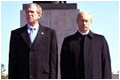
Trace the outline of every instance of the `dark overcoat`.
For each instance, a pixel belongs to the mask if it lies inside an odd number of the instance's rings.
[[[54,30],[48,28],[41,25],[39,25],[39,29],[36,37],[34,42],[31,44],[28,32],[27,31],[27,25],[25,25],[25,26],[18,29],[12,31],[11,34],[10,44],[9,61],[9,67],[8,78],[13,79],[27,79],[31,78],[38,79],[42,79],[57,78],[58,56],[57,44],[56,35]]]
[[[107,43],[104,37],[104,36],[96,34],[90,31],[88,35],[85,36],[84,43],[84,51],[83,55],[84,63],[79,63],[79,59],[80,60],[78,55],[82,53],[78,53],[80,52],[80,44],[83,44],[79,42],[81,41],[80,40],[82,35],[78,32],[77,32],[74,34],[65,38],[63,42],[62,48],[61,51],[61,63],[60,61],[61,69],[61,78],[74,79],[78,78],[80,76],[76,73],[78,72],[78,67],[77,65],[79,64],[84,65],[84,73],[83,71],[82,76],[83,74],[85,79],[102,79],[111,78],[111,63],[109,51]]]

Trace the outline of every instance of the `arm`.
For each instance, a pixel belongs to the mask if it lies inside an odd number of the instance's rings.
[[[60,66],[61,78],[64,79],[68,79],[69,78],[68,73],[69,75],[68,67],[69,69],[69,64],[68,57],[69,57],[67,53],[69,53],[69,50],[67,46],[67,42],[66,39],[64,39],[61,50],[60,61]]]
[[[16,38],[15,33],[11,32],[10,45],[9,50],[10,48],[9,53],[9,67],[8,71],[9,69],[8,73],[8,77],[9,79],[13,79],[16,78],[17,64],[16,58],[17,59],[16,55],[17,49],[16,42]]]
[[[102,69],[103,79],[111,79],[112,78],[111,67],[111,62],[109,50],[107,42],[105,39],[106,38],[103,38],[103,42],[102,53]]]
[[[52,79],[56,79],[57,78],[58,68],[58,49],[56,35],[55,30],[52,35],[51,43],[51,47],[50,51],[51,49],[50,56],[50,74],[51,72],[50,77]]]

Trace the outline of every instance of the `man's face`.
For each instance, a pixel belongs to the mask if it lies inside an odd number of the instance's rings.
[[[91,17],[87,14],[83,14],[85,13],[81,14],[80,14],[77,19],[77,23],[79,28],[81,32],[85,32],[89,30],[91,26],[92,20],[91,22]]]
[[[36,6],[32,5],[28,7],[26,11],[26,18],[27,22],[31,25],[36,24],[34,23],[38,22],[38,20],[40,17],[40,15],[38,14]]]

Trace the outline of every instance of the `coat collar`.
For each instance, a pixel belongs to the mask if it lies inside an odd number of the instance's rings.
[[[88,38],[89,36],[92,40],[94,38],[94,34],[91,30],[88,34]]]
[[[27,29],[27,23],[24,27],[23,25],[23,32],[22,30],[21,35],[25,42],[30,48],[40,41],[42,37],[45,33],[43,29],[43,27],[40,23],[39,25],[39,29],[36,37],[33,43],[31,43]]]
[[[93,39],[94,37],[94,33],[92,31],[88,31],[90,32],[86,35],[90,38]],[[75,33],[76,37],[82,37],[82,34],[78,31]]]
[[[39,29],[36,37],[34,41],[35,42],[33,42],[31,47],[34,47],[36,44],[41,43],[45,35],[45,31],[43,26],[40,24],[39,25]]]
[[[23,32],[22,30],[21,35],[24,40],[29,47],[31,46],[31,43],[28,32],[27,31],[27,23],[24,27],[23,25]]]

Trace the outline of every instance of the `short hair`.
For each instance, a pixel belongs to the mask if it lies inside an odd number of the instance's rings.
[[[78,20],[81,16],[81,14],[84,14],[87,15],[90,19],[92,23],[92,15],[87,11],[80,11],[77,16],[77,18]]]
[[[42,14],[42,7],[36,3],[29,3],[31,4],[27,4],[26,11],[28,7],[32,5],[36,6],[37,10],[38,15],[39,14]]]

